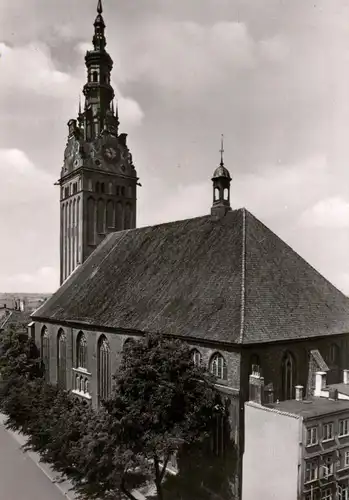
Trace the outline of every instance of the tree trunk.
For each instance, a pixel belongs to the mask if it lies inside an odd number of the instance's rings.
[[[162,480],[159,464],[159,461],[157,457],[155,455],[154,459],[155,473],[155,483],[157,492],[158,500],[163,500]]]

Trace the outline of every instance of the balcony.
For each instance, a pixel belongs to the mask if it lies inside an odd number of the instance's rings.
[[[72,381],[72,393],[86,400],[91,400],[92,398],[90,391],[90,383],[92,374],[85,369],[80,367],[72,369],[73,374]]]

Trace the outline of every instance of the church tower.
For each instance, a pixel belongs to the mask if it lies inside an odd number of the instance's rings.
[[[71,119],[68,123],[68,138],[64,156],[64,162],[58,183],[60,187],[60,283],[66,280],[78,265],[85,261],[108,233],[136,227],[136,191],[138,178],[126,140],[127,134],[119,132],[118,108],[114,104],[114,91],[111,85],[111,74],[113,62],[106,49],[105,25],[102,13],[102,0],[98,0],[97,15],[94,24],[93,49],[86,52],[85,61],[87,72],[87,81],[83,88],[84,106],[82,111],[80,101],[77,119]]]
[[[211,215],[218,218],[223,216],[231,210],[230,201],[230,188],[231,178],[230,174],[228,170],[225,166],[223,156],[224,151],[223,142],[223,136],[222,134],[221,143],[221,150],[220,148],[221,160],[219,166],[215,170],[212,178],[213,188],[213,203],[211,209]]]

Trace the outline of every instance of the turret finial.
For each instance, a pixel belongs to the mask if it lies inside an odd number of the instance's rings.
[[[102,0],[98,0],[97,8],[97,12],[98,14],[102,14],[103,10],[102,4]]]
[[[224,152],[224,136],[225,135],[221,134],[221,150],[220,148],[221,158],[220,165],[223,166],[224,164],[223,154]]]

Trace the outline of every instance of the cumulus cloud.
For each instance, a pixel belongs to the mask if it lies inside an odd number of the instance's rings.
[[[33,42],[27,45],[16,47],[11,47],[4,43],[0,43],[0,63],[1,73],[7,77],[0,80],[0,87],[1,91],[5,91],[12,92],[19,89],[26,91],[47,95],[60,97],[67,94],[67,91],[71,91],[76,83],[71,75],[58,70],[55,66],[50,56],[49,48],[43,42]]]
[[[339,196],[324,199],[319,201],[314,205],[303,212],[300,219],[301,224],[308,226],[313,226],[332,229],[337,228],[349,228],[349,201]]]
[[[33,162],[28,157],[25,152],[18,149],[0,149],[0,176],[1,180],[0,187],[0,206],[9,208],[13,206],[35,202],[39,200],[45,201],[51,196],[53,183],[55,179],[47,173],[35,166]]]

